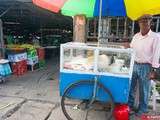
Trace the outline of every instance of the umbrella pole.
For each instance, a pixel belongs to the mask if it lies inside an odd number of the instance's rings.
[[[101,28],[100,30],[102,23],[102,0],[100,0],[99,11],[99,18],[98,31],[98,45],[97,46],[99,47],[101,35]]]
[[[3,57],[4,59],[5,55],[5,50],[4,45],[3,32],[3,26],[1,18],[0,21],[0,50],[1,54],[0,52],[0,58]]]

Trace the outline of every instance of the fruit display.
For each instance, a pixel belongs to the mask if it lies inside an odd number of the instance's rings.
[[[27,54],[27,57],[30,57],[28,58],[37,56],[37,54],[36,47],[40,47],[38,46],[34,46],[30,44],[24,44],[20,45],[16,44],[9,44],[11,45],[7,45],[7,48],[9,52],[7,53],[11,53],[11,50],[13,54],[13,51],[21,51],[26,50]]]
[[[24,44],[21,45],[17,44],[9,44],[11,45],[7,45],[7,47],[8,53],[7,51],[8,58],[11,63],[13,72],[16,75],[20,75],[24,74],[27,70],[27,65],[31,65],[32,67],[38,63],[39,63],[40,60],[40,62],[39,66],[42,67],[44,67],[45,63],[45,52],[44,48],[43,48],[38,45]]]
[[[19,47],[27,49],[27,54],[28,58],[31,58],[37,56],[37,52],[35,46],[34,46],[30,44],[24,44]]]
[[[7,48],[6,49],[6,53],[9,54],[17,54],[26,52],[26,49],[25,48],[21,48],[20,45],[12,44],[6,46]]]

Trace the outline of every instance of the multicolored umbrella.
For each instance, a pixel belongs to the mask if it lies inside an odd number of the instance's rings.
[[[160,14],[160,0],[119,0],[102,0],[102,16],[127,16],[131,18],[132,20],[136,20],[139,17],[144,14],[152,14],[150,15]],[[49,10],[55,12],[59,12],[60,10],[62,14],[65,15],[70,16],[74,16],[79,14],[83,14],[87,17],[90,17],[99,16],[100,4],[100,0],[33,0],[33,3],[41,7]]]

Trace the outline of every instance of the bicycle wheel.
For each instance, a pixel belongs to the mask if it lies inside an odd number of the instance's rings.
[[[97,89],[96,98],[98,95],[98,93],[104,91],[102,92],[106,94],[104,95],[108,98],[106,102],[101,102],[97,101],[97,98],[93,99],[94,81],[88,80],[84,80],[72,84],[65,90],[61,100],[61,104],[62,110],[64,114],[68,120],[109,120],[112,118],[112,114],[114,109],[114,103],[113,98],[109,90],[103,86],[103,85],[98,82],[97,85]],[[76,91],[76,96],[83,96],[85,94],[86,99],[85,99],[82,97],[82,99],[77,98],[71,94],[75,91]],[[80,90],[82,87],[87,89],[85,92]]]

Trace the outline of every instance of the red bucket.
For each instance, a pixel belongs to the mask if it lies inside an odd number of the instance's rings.
[[[116,120],[129,120],[129,106],[125,104],[119,104],[121,105],[116,105],[114,110],[113,115],[115,119]]]

